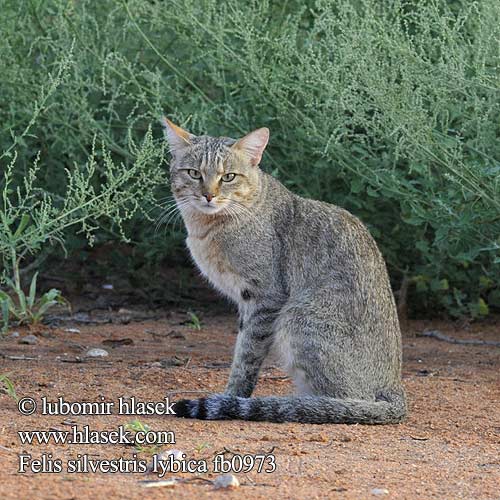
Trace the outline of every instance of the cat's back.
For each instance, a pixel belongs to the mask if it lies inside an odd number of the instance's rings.
[[[275,217],[275,229],[285,244],[285,251],[297,261],[308,262],[317,266],[328,266],[335,265],[350,267],[355,264],[363,268],[365,272],[370,268],[377,268],[381,265],[385,265],[379,250],[369,231],[359,219],[348,211],[338,206],[324,202],[301,197],[289,192],[285,204],[281,203]]]
[[[286,269],[286,283],[291,306],[336,322],[344,322],[348,331],[353,331],[360,327],[370,337],[376,329],[393,347],[389,351],[397,357],[400,336],[394,300],[384,259],[369,231],[357,217],[338,206],[293,195],[293,199],[288,203],[289,215],[277,224],[277,233],[282,233],[281,269]]]
[[[278,187],[278,181],[273,179],[268,181],[270,185],[269,192],[276,195],[269,198],[274,207],[273,225],[279,250],[274,254],[278,257],[278,266],[288,295],[309,296],[312,290],[322,289],[331,291],[324,296],[330,297],[329,293],[349,296],[352,303],[361,304],[364,309],[369,302],[372,308],[387,308],[392,319],[393,298],[385,262],[372,236],[362,222],[355,216],[343,208],[324,202],[303,198],[291,193],[282,186]],[[284,189],[288,192],[282,195]]]

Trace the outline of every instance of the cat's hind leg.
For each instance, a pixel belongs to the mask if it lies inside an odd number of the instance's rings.
[[[328,396],[336,398],[375,399],[377,391],[390,383],[390,375],[384,367],[391,364],[392,360],[384,358],[385,354],[378,355],[379,346],[373,348],[374,339],[365,332],[366,326],[357,315],[357,311],[348,301],[345,295],[338,297],[334,294],[317,290],[314,297],[304,296],[299,300],[291,302],[283,308],[277,321],[274,341],[281,358],[285,370],[293,380],[299,394],[318,396]],[[379,342],[384,341],[383,335]]]

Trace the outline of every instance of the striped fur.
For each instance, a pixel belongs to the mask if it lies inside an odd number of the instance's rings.
[[[269,135],[267,129],[260,129],[237,141],[226,138],[196,137],[166,121],[165,125],[172,152],[171,175],[172,190],[188,232],[187,245],[198,268],[216,288],[239,306],[240,324],[230,376],[225,392],[201,399],[178,401],[174,408],[178,416],[203,419],[237,419],[278,422],[386,424],[402,421],[406,414],[405,394],[401,382],[401,336],[393,297],[383,259],[373,239],[359,220],[341,208],[296,196],[275,179],[260,170],[258,165]],[[284,397],[252,397],[261,365],[272,347],[279,353],[283,367],[294,380],[298,394]]]
[[[174,404],[173,409],[178,417],[193,418],[206,420],[239,419],[251,421],[293,422],[318,424],[327,423],[339,423],[384,424],[400,422],[406,413],[406,403],[399,393],[390,399],[382,399],[370,402],[362,400],[344,399],[338,399],[321,396],[299,396],[243,398],[226,394],[217,394],[209,397],[192,400],[182,400]]]

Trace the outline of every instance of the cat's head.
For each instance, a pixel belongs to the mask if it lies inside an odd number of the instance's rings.
[[[196,136],[186,131],[164,118],[163,122],[172,157],[170,170],[171,188],[178,204],[203,213],[211,215],[221,212],[232,213],[239,206],[249,207],[253,202],[257,194],[259,182],[258,166],[269,138],[269,130],[265,128],[257,129],[238,140],[222,137]]]

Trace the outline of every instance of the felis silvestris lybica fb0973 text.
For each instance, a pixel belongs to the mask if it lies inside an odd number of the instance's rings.
[[[269,129],[261,128],[238,140],[223,137],[195,136],[165,119],[164,125],[171,152],[171,189],[187,229],[187,245],[197,266],[214,286],[239,306],[240,325],[229,379],[225,392],[199,399],[177,401],[173,408],[177,416],[204,419],[238,419],[277,422],[386,424],[400,422],[406,415],[405,395],[401,382],[401,335],[394,301],[384,261],[371,235],[357,218],[339,207],[297,196],[258,167],[269,138]],[[297,387],[297,395],[282,396],[251,397],[263,361],[272,347],[277,348],[285,369]]]

